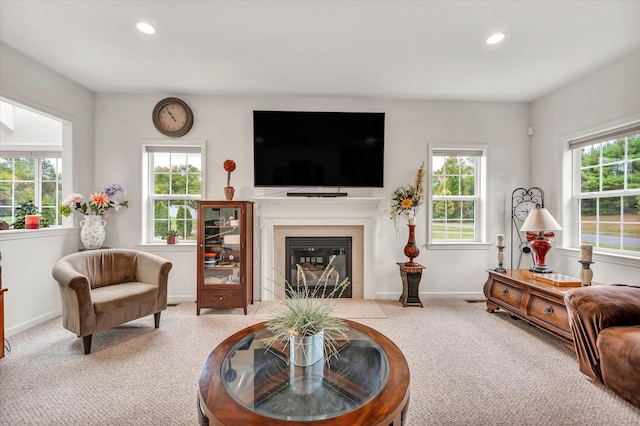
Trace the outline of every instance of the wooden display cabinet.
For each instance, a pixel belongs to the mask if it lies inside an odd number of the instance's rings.
[[[253,304],[253,201],[200,201],[198,205],[198,243],[197,266],[197,314],[199,315],[202,308],[242,308],[246,316],[248,303]]]

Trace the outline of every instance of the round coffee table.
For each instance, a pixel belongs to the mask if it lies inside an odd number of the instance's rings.
[[[272,335],[265,327],[265,322],[244,329],[223,341],[207,358],[200,372],[198,406],[201,423],[217,425],[289,425],[293,424],[312,425],[403,425],[409,398],[409,370],[405,357],[394,343],[378,331],[353,321],[345,320],[349,327],[348,340],[339,341],[340,356],[308,367],[297,367],[288,361],[288,347],[274,345],[267,349],[263,342]]]

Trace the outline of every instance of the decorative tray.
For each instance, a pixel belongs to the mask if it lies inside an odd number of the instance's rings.
[[[555,286],[568,287],[580,287],[582,284],[580,279],[578,278],[563,274],[551,273],[545,273],[541,274],[533,274],[533,279],[537,281]]]

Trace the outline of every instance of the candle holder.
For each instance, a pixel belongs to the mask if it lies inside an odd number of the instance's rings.
[[[578,261],[582,266],[582,268],[580,272],[580,277],[582,285],[583,286],[590,286],[592,281],[593,273],[593,272],[590,268],[591,263],[592,264],[596,262],[579,260]]]
[[[504,250],[505,246],[501,246],[500,245],[496,246],[498,249],[497,255],[498,261],[498,267],[494,269],[495,271],[500,272],[506,272],[506,270],[503,266],[504,258]]]

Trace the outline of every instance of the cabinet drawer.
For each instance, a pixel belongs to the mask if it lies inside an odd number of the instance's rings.
[[[515,313],[520,313],[520,303],[522,299],[523,289],[505,282],[494,280],[491,285],[489,297],[493,301],[500,305],[507,305],[509,310]]]
[[[527,315],[532,321],[544,323],[545,328],[553,330],[566,338],[571,339],[571,332],[569,326],[568,313],[566,307],[561,303],[545,295],[532,292],[527,307]]]
[[[203,290],[200,295],[201,299],[199,303],[199,307],[222,308],[240,308],[244,307],[244,304],[241,291],[235,290]]]

